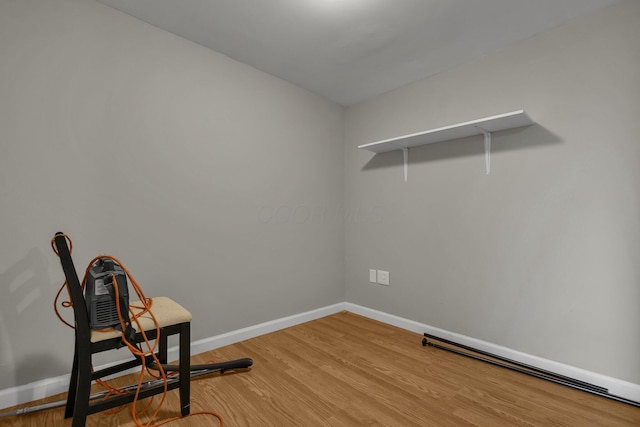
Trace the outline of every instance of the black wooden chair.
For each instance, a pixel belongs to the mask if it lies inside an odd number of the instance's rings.
[[[92,373],[92,355],[104,351],[117,349],[122,347],[121,331],[103,332],[91,330],[83,291],[74,266],[66,236],[59,232],[54,237],[55,249],[59,255],[73,306],[75,321],[75,352],[65,412],[65,418],[73,417],[72,427],[84,426],[88,415],[132,402],[135,397],[135,390],[124,394],[118,394],[102,399],[91,400],[90,395],[91,384],[95,380],[133,368],[142,364],[141,356]],[[166,297],[153,297],[152,310],[159,327],[159,336],[157,336],[156,324],[148,313],[139,317],[140,326],[146,333],[147,338],[158,342],[157,358],[162,365],[167,363],[168,336],[179,334],[179,376],[170,380],[167,385],[168,390],[179,388],[181,413],[184,417],[190,413],[190,330],[191,314],[178,304]],[[165,385],[161,380],[141,389],[139,399],[162,393]],[[139,330],[132,342],[139,343],[145,341]],[[151,356],[146,356],[147,367],[153,363]]]

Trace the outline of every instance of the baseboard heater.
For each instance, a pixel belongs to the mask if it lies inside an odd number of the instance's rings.
[[[606,388],[599,386],[573,378],[558,374],[529,365],[496,355],[426,333],[425,332],[422,341],[422,345],[436,348],[484,362],[496,366],[505,368],[541,379],[582,391],[634,406],[640,408],[640,402],[635,401],[611,394]],[[445,346],[435,343],[429,339],[450,345]],[[468,353],[448,346],[452,346],[472,352]]]

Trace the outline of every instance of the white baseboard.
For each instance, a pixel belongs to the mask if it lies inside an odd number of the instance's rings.
[[[357,314],[407,330],[421,334],[426,333],[506,358],[555,373],[603,387],[608,389],[610,394],[636,401],[640,401],[640,385],[628,382],[608,376],[525,353],[484,341],[451,332],[369,308],[350,303],[345,303],[345,310]]]
[[[278,319],[230,332],[192,342],[191,347],[191,354],[198,354],[228,345],[266,334],[340,312],[344,310],[420,334],[427,333],[471,347],[533,366],[607,388],[611,394],[635,401],[640,401],[640,385],[632,383],[524,353],[494,344],[444,330],[362,306],[345,302]],[[0,408],[7,408],[61,393],[66,392],[69,380],[68,374],[2,390],[0,390]],[[169,349],[169,360],[178,359],[178,348],[174,347]],[[420,345],[418,339],[415,345]]]
[[[70,375],[66,374],[58,377],[50,378],[2,390],[0,390],[0,409],[6,408],[37,400],[67,391],[68,388]]]
[[[263,323],[238,330],[193,342],[191,346],[191,350],[192,354],[198,354],[252,338],[273,332],[313,320],[331,315],[345,310],[345,303],[338,303],[333,305],[290,316]],[[177,348],[176,347],[174,360],[178,358]]]

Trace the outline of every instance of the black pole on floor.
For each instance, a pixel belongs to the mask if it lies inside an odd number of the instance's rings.
[[[592,389],[600,392],[607,393],[608,389],[600,386],[569,377],[526,364],[497,355],[493,354],[458,343],[451,341],[426,333],[423,333],[425,337],[434,339],[444,343],[468,350],[473,352],[479,354],[495,359],[536,372],[540,374],[553,377],[563,381],[573,383],[582,387]],[[426,345],[425,340],[427,339],[423,339],[423,345]]]
[[[479,350],[450,341],[433,336],[425,333],[425,337],[422,341],[422,346],[428,346],[446,351],[490,364],[496,366],[501,367],[561,385],[610,399],[637,407],[640,407],[640,402],[635,401],[608,393],[608,389],[567,377],[546,371],[517,362]],[[427,340],[427,337],[483,355],[510,363],[511,365],[485,358],[458,350],[453,348],[440,345]],[[541,372],[549,372],[545,375]],[[589,386],[581,385],[585,384]]]
[[[246,369],[253,365],[253,361],[248,358],[240,359],[209,364],[195,365],[191,365],[190,379],[214,373],[218,373],[222,374],[227,371]],[[66,405],[66,399],[57,401],[25,407],[6,412],[0,412],[0,418],[29,414],[46,410],[62,407]],[[163,383],[166,380],[160,379],[156,379],[141,383],[140,387],[137,383],[122,387],[119,389],[125,392],[133,393],[139,388],[143,390]],[[111,391],[100,391],[89,396],[91,400],[101,399],[109,395]],[[178,371],[178,365],[162,365],[165,372]],[[167,384],[175,382],[179,380],[179,376],[166,378]],[[148,366],[152,369],[158,369],[154,366]]]

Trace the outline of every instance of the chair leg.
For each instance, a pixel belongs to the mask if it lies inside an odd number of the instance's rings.
[[[73,416],[77,387],[78,375],[78,348],[76,342],[74,350],[74,356],[71,374],[65,409],[64,419],[67,419]]]
[[[84,427],[86,423],[86,419],[89,414],[89,401],[92,378],[91,367],[91,357],[89,352],[87,352],[87,357],[82,357],[83,355],[79,354],[78,359],[77,386],[73,412],[73,418],[72,427]]]
[[[184,417],[190,413],[190,323],[187,322],[182,324],[180,328],[179,349],[179,366],[180,384],[179,389],[180,397],[181,413]]]
[[[164,330],[160,329],[160,334],[158,338],[158,351],[157,355],[159,360],[161,364],[168,364],[168,337]]]

